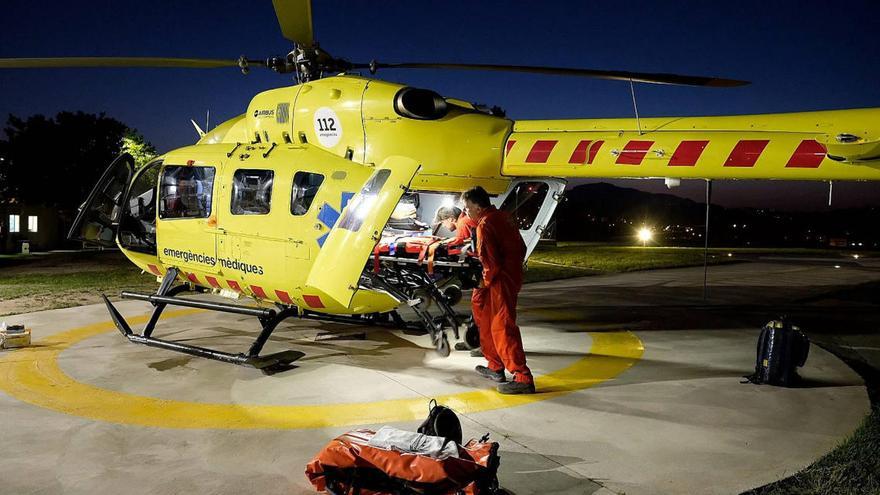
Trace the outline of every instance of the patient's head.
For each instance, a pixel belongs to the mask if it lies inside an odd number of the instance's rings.
[[[443,206],[438,209],[435,218],[435,223],[441,224],[450,231],[455,231],[455,224],[462,212],[462,210],[453,206]]]

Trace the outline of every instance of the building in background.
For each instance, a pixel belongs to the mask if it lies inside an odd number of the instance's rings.
[[[70,220],[59,216],[58,211],[48,206],[20,204],[13,201],[8,203],[0,204],[0,254],[11,254],[23,252],[23,248],[28,251],[44,251],[69,248],[81,248],[80,243],[72,243],[66,240],[67,229],[70,225]]]

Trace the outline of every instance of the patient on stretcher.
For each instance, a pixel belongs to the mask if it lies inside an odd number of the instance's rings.
[[[441,206],[436,212],[431,232],[412,229],[401,229],[397,228],[406,219],[420,223],[415,217],[415,206],[408,211],[402,202],[395,210],[398,218],[388,225],[380,242],[376,247],[375,255],[402,258],[414,258],[432,265],[435,260],[450,261],[462,261],[474,252],[470,236],[476,224],[462,210],[453,206]]]

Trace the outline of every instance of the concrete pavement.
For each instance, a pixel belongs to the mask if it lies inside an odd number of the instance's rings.
[[[389,424],[413,430],[427,411],[427,399],[439,396],[459,410],[466,438],[488,433],[501,444],[501,482],[511,493],[737,493],[792,474],[828,451],[859,424],[869,407],[861,379],[833,355],[815,346],[803,372],[805,386],[793,389],[739,384],[739,377],[752,371],[758,327],[781,309],[806,308],[813,314],[865,311],[863,302],[837,298],[830,307],[826,297],[855,285],[880,281],[880,272],[863,267],[759,262],[711,267],[709,301],[702,301],[702,269],[677,269],[584,278],[528,285],[520,298],[521,322],[529,361],[544,393],[528,398],[502,398],[470,370],[481,361],[458,352],[446,360],[435,356],[426,338],[372,328],[365,340],[315,339],[320,333],[351,331],[352,326],[292,320],[279,327],[264,352],[292,349],[306,353],[293,370],[269,376],[257,371],[130,344],[114,330],[102,305],[64,309],[4,318],[32,326],[38,347],[0,354],[0,447],[5,455],[0,467],[0,493],[239,493],[312,493],[302,473],[306,463],[328,440],[349,429]],[[258,331],[257,322],[239,316],[183,311],[160,324],[155,336],[236,352],[245,350]],[[149,307],[135,301],[118,305],[126,316],[144,315]]]

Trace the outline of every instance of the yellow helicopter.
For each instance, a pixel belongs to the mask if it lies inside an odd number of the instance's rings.
[[[196,144],[171,151],[136,170],[131,156],[122,155],[109,166],[81,209],[69,237],[120,250],[136,265],[162,282],[155,294],[122,293],[123,297],[149,301],[156,309],[141,333],[135,333],[109,300],[104,299],[117,328],[133,342],[264,369],[291,361],[291,354],[259,355],[276,325],[288,317],[380,324],[404,324],[396,309],[411,307],[440,355],[449,355],[448,330],[473,342],[477,330],[451,308],[481,268],[467,248],[439,256],[427,247],[413,257],[394,251],[395,239],[427,235],[437,209],[454,203],[462,191],[478,184],[494,196],[495,205],[513,214],[530,254],[553,215],[568,178],[610,178],[840,180],[880,180],[880,112],[878,108],[800,113],[717,117],[548,120],[511,121],[497,111],[421,89],[352,74],[356,69],[373,73],[384,68],[437,68],[513,71],[605,78],[632,82],[726,87],[747,82],[707,77],[545,67],[439,63],[354,63],[330,55],[314,41],[309,0],[272,0],[283,34],[295,47],[285,58],[230,60],[108,57],[96,58],[0,59],[0,68],[91,67],[236,67],[245,72],[257,66],[295,75],[296,85],[261,92],[252,99],[244,113],[204,133]],[[233,354],[152,337],[159,315],[168,304],[257,316],[263,329],[247,353]],[[266,303],[258,307],[177,296],[193,287]]]

